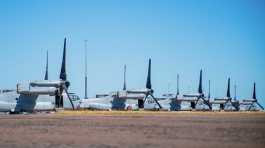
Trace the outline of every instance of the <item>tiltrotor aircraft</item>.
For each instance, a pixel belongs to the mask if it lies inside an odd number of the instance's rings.
[[[48,80],[48,54],[47,57],[45,79],[40,81],[33,81],[29,82],[29,89],[22,89],[18,83],[16,90],[2,91],[0,94],[0,112],[8,112],[15,113],[24,112],[47,111],[53,111],[58,108],[75,109],[79,102],[79,97],[73,94],[69,94],[68,89],[71,83],[67,80],[66,69],[66,39],[64,39],[63,57],[62,62],[61,70],[59,80],[51,81],[53,80]]]
[[[127,90],[126,88],[125,71],[124,74],[124,81],[123,90],[110,93],[109,95],[103,95],[103,97],[95,98],[82,99],[80,104],[80,108],[86,109],[105,110],[113,110],[111,109],[120,110],[134,110],[144,108],[147,103],[147,101],[145,100],[153,99],[156,104],[157,104],[158,108],[162,108],[157,99],[153,96],[153,92],[151,84],[151,59],[149,59],[148,72],[146,86],[146,88],[142,89],[137,89]]]
[[[247,111],[254,111],[259,110],[261,110],[259,109],[264,110],[264,108],[258,101],[256,97],[256,84],[254,81],[253,94],[251,99],[243,99],[241,103],[240,101],[240,110]]]
[[[228,78],[227,90],[226,97],[222,98],[216,98],[211,102],[213,109],[213,110],[217,110],[234,111],[238,111],[239,109],[239,101],[234,98],[234,100],[231,96],[230,91],[230,78]]]
[[[162,109],[165,110],[173,111],[184,110],[194,110],[192,109],[201,110],[211,110],[211,105],[208,98],[206,98],[203,92],[202,87],[202,70],[200,71],[200,75],[199,84],[198,93],[192,94],[185,94],[182,96],[180,95],[179,90],[179,76],[177,76],[177,81],[178,79],[177,86],[177,93],[175,97],[171,98],[163,99],[159,99],[159,104],[160,104]],[[155,106],[152,107],[155,108]]]

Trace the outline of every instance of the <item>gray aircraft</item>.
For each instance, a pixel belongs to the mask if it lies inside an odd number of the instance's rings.
[[[260,110],[264,110],[264,108],[258,101],[256,97],[256,84],[254,81],[253,94],[251,99],[243,99],[240,103],[240,110],[245,111],[256,111],[262,109]]]
[[[199,84],[198,93],[192,94],[185,94],[182,96],[180,95],[179,90],[179,84],[177,84],[177,93],[175,97],[171,98],[163,99],[164,100],[159,100],[159,102],[164,110],[176,111],[181,110],[195,110],[193,109],[200,110],[211,110],[211,105],[209,101],[209,98],[206,98],[203,92],[202,87],[202,70],[200,71],[200,75]],[[177,77],[178,81],[177,83],[179,83],[179,76]]]
[[[20,84],[17,84],[16,90],[3,91],[0,95],[0,111],[3,112],[17,113],[22,112],[48,111],[53,111],[58,108],[75,109],[79,102],[79,97],[74,94],[68,93],[68,89],[71,83],[67,80],[66,69],[66,39],[64,39],[63,57],[60,75],[60,80],[56,80],[54,81],[48,80],[48,54],[47,56],[46,71],[45,76],[45,80],[37,81],[33,81],[29,82],[29,89],[23,89]]]
[[[177,100],[181,101],[181,106],[185,104],[186,103],[190,104],[190,108],[192,109],[201,110],[211,110],[212,108],[212,106],[211,106],[209,98],[206,97],[203,92],[202,85],[202,70],[200,70],[200,75],[199,82],[198,93],[192,94],[185,94],[184,93],[183,98],[180,98]]]
[[[88,109],[103,110],[113,110],[111,109],[118,110],[133,110],[145,108],[145,105],[149,103],[148,102],[147,100],[151,100],[152,99],[157,104],[158,108],[162,108],[161,106],[153,94],[153,90],[151,84],[151,59],[149,59],[148,72],[146,86],[146,88],[142,89],[135,89],[127,90],[126,87],[126,66],[124,69],[124,80],[123,89],[122,91],[118,91],[112,92],[108,95],[102,95],[102,97],[96,98],[82,99],[80,104],[80,108]]]
[[[228,78],[227,90],[226,97],[222,98],[216,98],[211,102],[213,109],[213,110],[217,110],[234,111],[238,111],[239,109],[239,101],[234,98],[234,100],[231,96],[230,91],[230,78]]]
[[[149,99],[147,100],[147,104],[145,105],[145,109],[150,110],[162,110],[173,111],[177,111],[181,109],[181,104],[179,100],[178,102],[178,98],[180,98],[179,87],[179,75],[177,75],[177,91],[176,95],[168,93],[169,94],[164,94],[163,96],[167,98],[157,98],[158,101],[161,106],[161,108],[159,108],[159,106],[154,101],[154,100]]]

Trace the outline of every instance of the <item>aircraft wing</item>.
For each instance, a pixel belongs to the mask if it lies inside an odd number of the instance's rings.
[[[196,93],[194,94],[184,94],[183,97],[201,97],[202,95],[203,94]]]
[[[258,102],[256,102],[259,107],[263,110],[264,110],[264,107]]]
[[[178,98],[177,100],[182,101],[186,101],[191,102],[192,101],[196,101],[198,99],[195,97],[186,97],[182,98]]]
[[[126,92],[130,94],[145,94],[151,91],[151,89],[143,88],[145,89],[137,89],[127,90]]]
[[[256,102],[256,100],[254,99],[243,99],[242,102]]]

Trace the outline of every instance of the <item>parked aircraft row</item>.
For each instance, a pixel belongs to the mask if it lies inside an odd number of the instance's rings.
[[[124,68],[124,79],[123,90],[112,92],[108,94],[104,94],[98,95],[94,98],[88,98],[80,99],[77,95],[67,92],[71,83],[67,80],[66,67],[66,39],[64,39],[64,44],[61,71],[58,80],[48,80],[48,52],[47,55],[46,71],[44,80],[28,82],[29,87],[26,89],[22,88],[20,84],[17,84],[17,88],[13,90],[4,90],[0,91],[0,112],[9,112],[13,113],[41,111],[51,111],[62,108],[67,109],[81,109],[104,110],[136,110],[140,109],[151,110],[166,110],[170,111],[189,110],[220,110],[233,111],[248,110],[246,111],[255,110],[264,110],[263,106],[258,101],[256,97],[256,85],[254,82],[253,95],[252,99],[244,99],[240,101],[231,97],[230,90],[230,78],[228,78],[228,83],[226,97],[211,99],[209,94],[207,98],[202,89],[202,70],[200,71],[198,91],[193,94],[186,94],[180,95],[178,86],[176,95],[172,97],[162,98],[158,98],[154,96],[154,90],[152,89],[151,78],[151,59],[149,59],[148,68],[147,79],[145,88],[137,89],[127,89],[126,84],[126,65]]]
[[[256,84],[254,83],[253,97],[250,99],[244,99],[241,101],[231,97],[230,90],[230,78],[228,78],[228,83],[226,97],[222,98],[215,98],[213,99],[205,95],[202,88],[202,70],[200,71],[199,84],[198,91],[192,94],[186,94],[180,95],[178,87],[175,97],[164,98],[157,98],[153,95],[154,91],[151,84],[151,59],[149,59],[148,73],[147,78],[146,87],[142,89],[124,89],[120,91],[112,92],[110,94],[106,94],[99,97],[87,99],[82,99],[80,104],[80,108],[84,109],[105,110],[113,110],[111,109],[120,110],[134,110],[138,109],[153,110],[166,110],[170,111],[193,110],[214,110],[237,111],[244,110],[249,111],[260,110],[264,110],[263,106],[257,101],[256,96]],[[126,86],[126,82],[124,79],[124,86]]]

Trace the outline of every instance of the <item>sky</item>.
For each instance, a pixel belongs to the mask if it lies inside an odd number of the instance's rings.
[[[265,103],[265,0],[259,0],[135,0],[28,0],[0,0],[0,88],[15,88],[17,83],[25,83],[31,80],[43,80],[45,72],[46,51],[49,50],[49,79],[58,80],[61,63],[63,47],[63,39],[67,37],[67,70],[68,78],[71,83],[71,91],[77,93],[82,99],[84,95],[84,53],[84,40],[87,40],[88,76],[88,96],[93,97],[98,93],[104,93],[123,89],[123,65],[127,64],[127,88],[144,88],[147,74],[148,58],[152,58],[152,84],[156,96],[161,96],[164,92],[176,93],[177,83],[177,74],[180,74],[180,93],[196,92],[198,88],[199,70],[203,69],[203,88],[207,94],[209,80],[211,80],[211,97],[222,97],[226,95],[227,79],[231,76],[231,85],[237,85],[237,98],[252,98],[253,81],[257,82],[257,97],[264,106]],[[231,89],[232,97],[234,94],[233,88]]]

